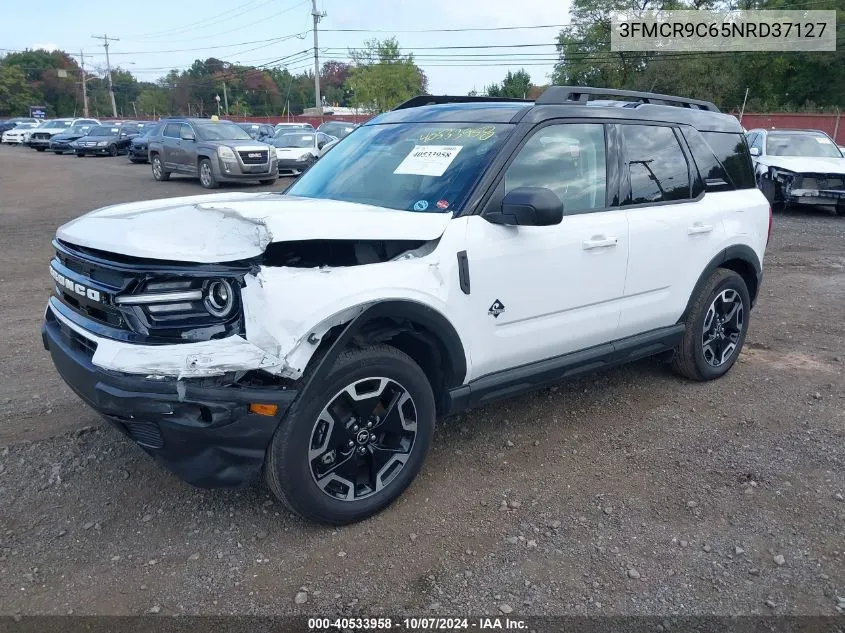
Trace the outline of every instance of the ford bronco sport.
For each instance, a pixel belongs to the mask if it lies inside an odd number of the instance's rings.
[[[723,377],[740,355],[760,282],[771,217],[769,204],[755,185],[750,155],[739,123],[709,103],[662,95],[552,86],[534,102],[462,97],[419,97],[369,121],[320,160],[283,194],[237,192],[115,205],[89,213],[58,228],[50,270],[56,285],[46,310],[42,339],[61,375],[83,400],[182,478],[200,487],[246,484],[263,472],[272,491],[295,512],[316,521],[340,525],[370,516],[396,499],[420,471],[438,417],[586,372],[654,355],[663,355],[683,377],[701,381]]]

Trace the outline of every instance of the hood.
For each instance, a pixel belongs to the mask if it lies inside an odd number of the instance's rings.
[[[85,135],[80,137],[79,136],[80,140],[89,141],[98,141],[96,142],[114,140],[118,138],[117,134],[113,135],[93,136],[89,135]]]
[[[275,150],[278,157],[287,156],[291,157],[298,156],[306,154],[315,154],[315,148],[281,147],[276,147]]]
[[[270,242],[345,239],[378,240],[432,240],[441,236],[452,217],[452,213],[424,213],[386,209],[376,206],[330,200],[304,198],[271,193],[233,192],[114,205],[91,212],[60,227],[56,238],[71,244],[135,257],[203,263],[218,263],[260,256]]]
[[[798,173],[840,173],[845,174],[845,158],[826,157],[770,156],[766,156],[761,159],[761,163],[767,165],[780,168]]]
[[[57,134],[52,137],[56,140],[74,140],[85,136],[84,132],[66,132],[64,133]]]

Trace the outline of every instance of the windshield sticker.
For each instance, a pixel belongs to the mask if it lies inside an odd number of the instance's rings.
[[[440,199],[436,204],[437,208],[442,210],[446,210],[449,206],[449,202],[446,200]]]
[[[393,174],[432,176],[437,177],[441,176],[453,161],[463,146],[421,145],[416,145],[395,169]]]
[[[418,211],[426,211],[429,205],[427,201],[425,200],[418,200],[413,206],[413,210]]]
[[[488,140],[494,137],[496,129],[493,125],[470,128],[449,128],[429,130],[420,135],[419,140],[423,142],[429,142],[435,140],[446,140],[475,139],[482,141]]]
[[[831,142],[828,138],[822,137],[816,137],[817,142],[821,144],[831,144]]]

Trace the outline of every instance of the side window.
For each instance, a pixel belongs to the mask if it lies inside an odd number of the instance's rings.
[[[759,133],[755,132],[751,132],[746,135],[746,137],[747,143],[750,148],[753,144]]]
[[[504,182],[505,193],[519,187],[545,187],[555,192],[563,203],[564,213],[571,213],[606,207],[606,155],[604,126],[600,124],[557,124],[540,128],[524,145],[505,173]]]
[[[190,125],[184,123],[181,124],[180,137],[182,139],[190,139],[195,138],[195,134],[193,130]]]
[[[751,144],[750,142],[750,147],[753,147],[759,150],[762,155],[763,143],[765,139],[765,135],[759,132]]]
[[[672,128],[663,126],[641,125],[621,125],[622,138],[627,156],[628,169],[630,174],[631,196],[623,204],[639,204],[690,199],[691,195],[688,164]]]
[[[702,135],[693,128],[683,128],[682,131],[692,154],[700,176],[703,181],[707,191],[729,191],[734,189],[732,182],[724,168],[723,164],[717,157]],[[733,135],[738,137],[741,143],[741,137]]]
[[[753,167],[748,149],[741,134],[716,132],[701,132],[702,135],[713,152],[726,171],[735,188],[740,189],[752,188],[756,187]]]
[[[163,133],[163,136],[173,138],[180,138],[180,133],[181,123],[166,123]]]

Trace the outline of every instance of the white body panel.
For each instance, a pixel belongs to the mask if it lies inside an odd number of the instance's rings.
[[[466,247],[470,264],[471,294],[460,302],[467,305],[470,347],[474,375],[478,376],[596,345],[614,339],[618,327],[629,248],[628,227],[625,210],[565,216],[559,226],[519,227],[494,225],[475,215],[468,219]],[[488,311],[497,299],[504,305],[504,311],[495,318]]]
[[[815,173],[838,174],[845,174],[845,158],[827,157],[814,157],[782,156],[765,155],[754,157],[756,163],[762,167],[766,167],[771,166],[798,173]]]

